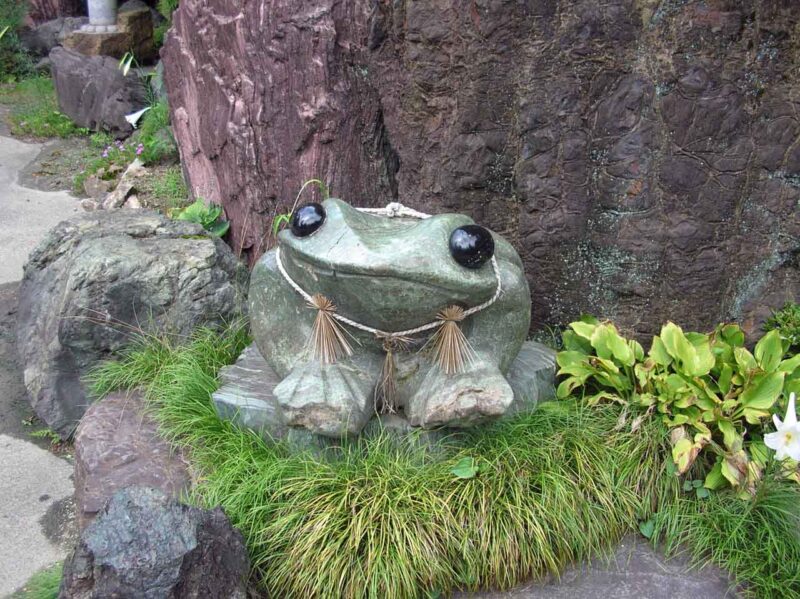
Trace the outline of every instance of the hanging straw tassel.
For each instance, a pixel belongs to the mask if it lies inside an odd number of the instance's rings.
[[[448,375],[461,372],[466,364],[472,361],[474,354],[468,340],[461,330],[459,324],[466,317],[463,308],[456,306],[450,306],[440,311],[437,315],[437,319],[441,321],[441,325],[429,342],[433,344],[434,358],[440,368]]]
[[[406,351],[411,340],[408,337],[398,336],[383,337],[383,349],[386,353],[385,357],[380,381],[376,390],[379,390],[382,399],[380,413],[385,414],[392,414],[396,413],[397,388],[396,377],[397,368],[395,362],[394,353],[398,351]]]
[[[316,318],[314,322],[310,339],[315,358],[320,360],[324,364],[332,364],[345,355],[349,356],[353,353],[352,349],[345,336],[345,332],[333,316],[337,306],[331,300],[320,294],[314,294],[309,302],[309,306],[318,310]]]

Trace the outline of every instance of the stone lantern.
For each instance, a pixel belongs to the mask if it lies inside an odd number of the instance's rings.
[[[81,32],[92,33],[112,33],[117,32],[117,0],[88,0],[89,23],[81,28]]]

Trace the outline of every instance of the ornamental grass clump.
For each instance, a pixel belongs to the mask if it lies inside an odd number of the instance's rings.
[[[223,333],[201,329],[185,345],[149,338],[124,353],[120,361],[103,365],[91,375],[92,386],[99,396],[114,388],[144,387],[149,409],[165,436],[188,452],[197,480],[191,500],[203,506],[220,505],[248,542],[255,583],[272,597],[417,597],[453,589],[507,588],[531,578],[560,572],[568,563],[601,553],[659,505],[679,495],[678,480],[667,475],[665,427],[657,420],[643,424],[644,435],[615,429],[620,412],[614,405],[591,407],[575,402],[549,402],[537,411],[476,430],[454,434],[431,452],[421,444],[399,442],[386,434],[350,442],[320,454],[293,453],[282,443],[270,442],[217,416],[209,395],[217,388],[216,373],[220,366],[233,362],[248,341],[245,327],[236,326]]]
[[[769,430],[772,413],[782,408],[782,399],[800,388],[800,355],[787,356],[788,343],[774,330],[764,335],[751,353],[745,346],[744,334],[736,324],[722,324],[711,334],[685,333],[675,324],[667,323],[653,340],[647,356],[639,343],[622,337],[613,324],[586,317],[572,324],[563,336],[565,350],[558,354],[559,375],[563,377],[557,391],[559,398],[578,393],[589,406],[609,401],[622,405],[634,431],[649,417],[658,417],[670,430],[673,458],[679,475],[686,474],[695,464],[703,475],[705,489],[714,490],[730,485],[742,496],[753,495],[771,456],[762,436]],[[797,462],[790,464],[791,477],[797,478]]]

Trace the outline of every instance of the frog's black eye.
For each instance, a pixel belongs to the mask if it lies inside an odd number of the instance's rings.
[[[450,236],[449,243],[450,253],[459,264],[467,268],[474,269],[480,268],[484,264],[494,255],[494,241],[491,233],[484,228],[477,225],[465,225],[454,229]]]
[[[322,205],[318,203],[309,203],[300,207],[293,212],[291,220],[291,230],[294,235],[298,237],[304,237],[310,235],[320,228],[326,218],[326,213]]]

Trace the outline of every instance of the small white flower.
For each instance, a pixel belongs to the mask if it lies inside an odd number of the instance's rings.
[[[125,115],[126,121],[131,124],[135,129],[138,123],[141,118],[151,107],[147,107],[131,114]]]
[[[798,424],[795,407],[795,402],[796,398],[795,393],[790,393],[789,402],[784,420],[781,422],[777,415],[773,415],[773,419],[776,428],[776,432],[765,435],[764,440],[767,447],[776,451],[776,460],[782,460],[788,457],[800,462],[800,424]]]

